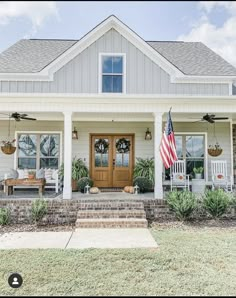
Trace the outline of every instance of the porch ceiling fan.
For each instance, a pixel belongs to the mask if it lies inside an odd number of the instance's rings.
[[[208,113],[204,115],[201,120],[200,120],[196,122],[202,121],[206,121],[210,123],[215,123],[215,120],[226,120],[230,118],[226,117],[215,117],[215,115],[213,114],[208,114]]]
[[[15,112],[16,113],[8,114],[1,113],[1,115],[5,115],[5,117],[6,119],[6,115],[9,119],[12,118],[16,120],[14,121],[29,120],[38,120],[35,118],[28,117],[28,114],[26,114],[22,113],[22,114]],[[0,117],[0,118],[4,118],[4,117]]]

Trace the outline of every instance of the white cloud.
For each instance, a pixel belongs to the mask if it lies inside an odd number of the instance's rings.
[[[224,58],[226,60],[235,66],[236,66],[236,2],[232,1],[199,1],[198,6],[202,13],[200,20],[193,25],[192,28],[188,34],[179,36],[177,40],[192,41],[201,41]],[[218,27],[211,22],[211,12],[215,9],[224,9],[226,14],[229,15],[225,21],[222,26],[218,26]]]
[[[44,22],[48,17],[53,16],[58,17],[58,12],[57,7],[55,1],[17,1],[2,1],[0,4],[0,25],[6,25],[14,19],[17,18],[22,17],[30,20],[32,24],[31,33],[33,35]]]

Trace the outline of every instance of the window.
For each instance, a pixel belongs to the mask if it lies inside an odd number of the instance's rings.
[[[101,89],[102,93],[123,93],[125,89],[124,86],[124,55],[114,55],[116,54],[107,55],[103,54],[105,55],[101,55],[101,75],[102,79],[101,84]]]
[[[203,167],[204,169],[205,159],[205,139],[204,135],[194,135],[188,134],[186,135],[175,135],[176,147],[176,148],[178,159],[185,159],[186,161],[186,173],[190,175],[190,179],[194,177],[193,167]],[[170,173],[170,169],[169,169],[165,171],[165,177],[166,179],[170,179],[169,177]],[[203,174],[204,176],[204,171]]]
[[[18,134],[18,147],[17,164],[17,168],[22,169],[27,168],[31,169],[50,168],[58,168],[59,164],[60,150],[59,151],[60,135],[58,134],[45,134],[47,133],[40,134],[26,133]]]

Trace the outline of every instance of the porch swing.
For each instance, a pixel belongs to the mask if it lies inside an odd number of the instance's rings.
[[[14,138],[11,142],[9,139],[10,139],[10,118],[9,116],[8,123],[8,141],[2,141],[3,145],[2,147],[1,145],[1,149],[4,154],[9,155],[14,154],[15,150],[16,152],[16,147],[13,145],[16,140]]]

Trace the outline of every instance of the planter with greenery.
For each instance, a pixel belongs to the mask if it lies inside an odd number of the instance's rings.
[[[153,188],[154,186],[155,181],[154,164],[154,158],[147,158],[145,159],[141,158],[137,158],[136,157],[137,161],[135,165],[133,173],[133,177],[134,179],[137,177],[144,177],[148,179],[151,183]]]
[[[80,158],[77,159],[75,156],[72,161],[72,191],[78,191],[78,180],[83,177],[88,177],[89,173],[89,171],[83,160]],[[62,164],[59,171],[59,175],[62,177],[64,177],[64,164]]]
[[[29,170],[28,173],[28,179],[35,179],[36,172],[33,170]]]
[[[88,184],[91,188],[93,185],[93,180],[88,177],[82,177],[84,178],[80,178],[78,181],[78,187],[82,194],[83,193],[85,192],[85,188]]]
[[[195,178],[197,179],[201,179],[202,178],[202,174],[204,169],[203,167],[195,167],[194,166],[193,171],[195,174]]]
[[[140,193],[144,193],[148,191],[152,188],[152,184],[150,180],[148,178],[144,177],[136,177],[133,181],[133,186],[137,186],[136,185],[139,187],[139,191]]]
[[[170,208],[170,210],[174,212],[178,220],[180,220],[184,221],[188,219],[193,212],[197,207],[197,201],[196,197],[192,192],[188,191],[180,191],[174,190],[176,191],[170,192],[168,194],[167,199],[167,203]]]

